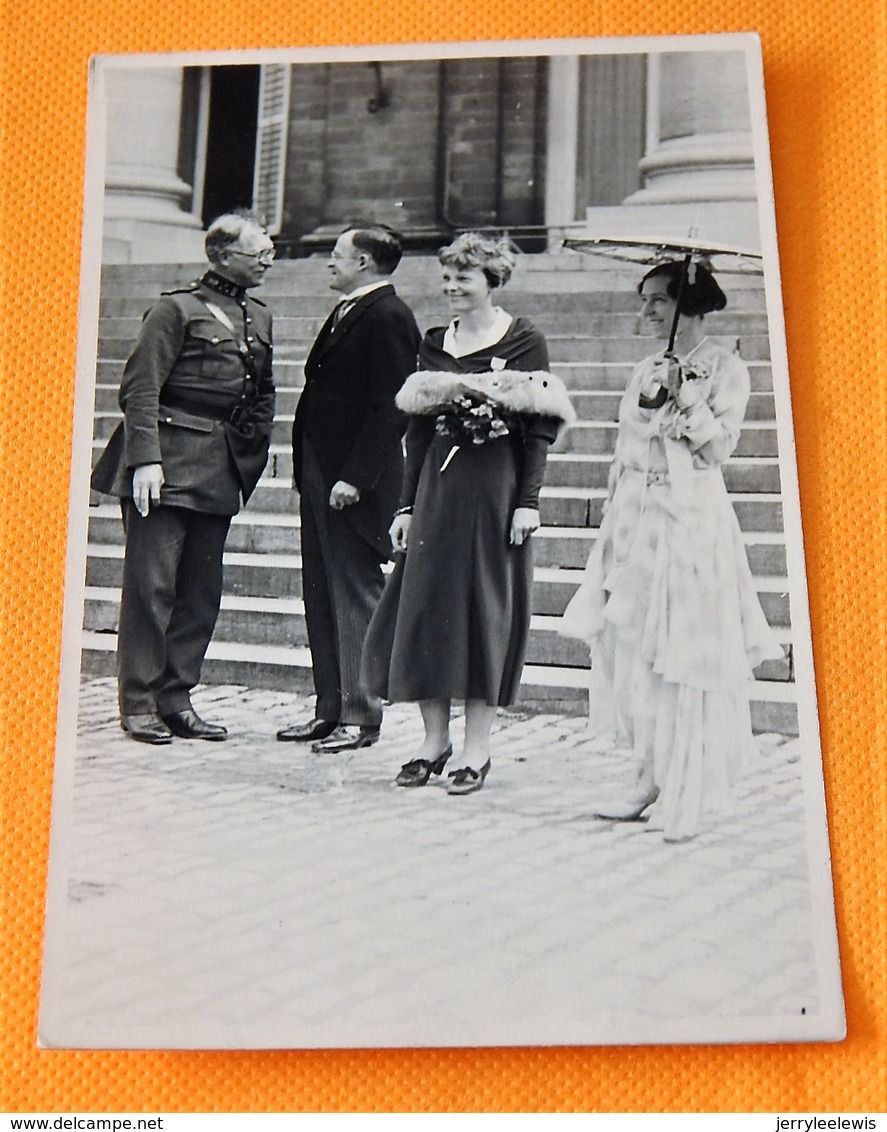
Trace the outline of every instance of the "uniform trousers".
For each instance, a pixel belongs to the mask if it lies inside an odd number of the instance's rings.
[[[221,600],[223,576],[222,556],[231,518],[168,505],[153,506],[146,517],[141,516],[130,499],[122,500],[125,535],[125,551],[117,655],[119,709],[122,715],[178,712],[190,707],[190,692],[199,681],[202,664],[215,627]]]
[[[367,694],[360,682],[360,659],[369,622],[384,587],[381,555],[354,528],[346,516],[347,507],[341,511],[329,507],[329,490],[309,449],[304,452],[300,505],[302,578],[305,613],[316,695],[315,717],[357,726],[378,727],[382,719],[382,699]]]

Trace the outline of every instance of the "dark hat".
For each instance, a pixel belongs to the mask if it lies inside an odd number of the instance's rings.
[[[681,279],[685,269],[683,261],[666,261],[656,265],[646,273],[638,287],[639,294],[645,282],[649,279],[662,276],[667,279],[666,291],[672,299],[677,299],[679,294],[678,309],[680,314],[688,316],[699,316],[724,308],[727,303],[726,296],[714,278],[710,270],[696,260],[687,266],[687,276],[681,289]]]

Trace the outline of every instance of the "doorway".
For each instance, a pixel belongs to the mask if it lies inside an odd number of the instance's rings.
[[[257,138],[260,67],[256,65],[211,67],[209,83],[209,107],[207,123],[205,168],[202,199],[201,218],[205,226],[217,216],[234,208],[251,208],[253,203],[253,188]]]

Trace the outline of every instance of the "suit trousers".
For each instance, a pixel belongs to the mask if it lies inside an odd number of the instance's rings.
[[[340,512],[329,506],[329,491],[312,454],[308,448],[304,453],[300,510],[303,597],[316,696],[315,717],[352,725],[378,727],[382,719],[382,699],[367,694],[359,680],[361,654],[369,622],[385,585],[380,553],[356,532],[346,516],[347,507]]]
[[[222,557],[231,517],[164,505],[152,507],[147,517],[141,517],[131,500],[122,500],[125,535],[125,549],[117,657],[119,707],[121,714],[170,713],[190,708],[190,692],[200,679],[201,668],[217,619],[221,600],[223,576]]]

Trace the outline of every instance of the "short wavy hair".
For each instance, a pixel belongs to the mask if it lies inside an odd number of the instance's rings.
[[[343,230],[342,235],[351,234],[353,247],[371,257],[380,275],[392,274],[402,258],[403,250],[402,239],[399,233],[388,225],[377,223],[366,223],[356,222]]]
[[[489,237],[477,232],[465,232],[457,237],[451,244],[438,250],[438,258],[441,264],[459,269],[472,268],[481,268],[491,288],[495,288],[504,285],[511,277],[517,259],[515,246],[508,237]]]
[[[246,229],[256,228],[263,232],[268,232],[263,218],[253,211],[246,209],[237,209],[214,218],[208,226],[205,238],[205,250],[207,258],[211,263],[217,263],[222,252],[237,243]]]
[[[666,279],[666,291],[671,298],[677,300],[679,313],[686,316],[702,316],[711,312],[724,309],[728,303],[726,297],[710,270],[702,264],[697,262],[689,266],[689,274],[681,290],[680,286],[681,278],[684,272],[684,264],[680,261],[666,261],[655,266],[645,274],[637,288],[640,295],[644,284],[647,280],[661,276]]]

